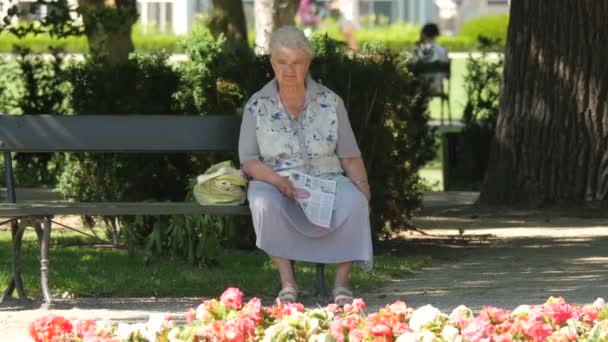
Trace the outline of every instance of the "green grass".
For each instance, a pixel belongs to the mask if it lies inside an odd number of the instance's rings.
[[[53,232],[50,259],[50,284],[53,295],[60,295],[67,292],[76,297],[94,297],[164,296],[168,297],[191,296],[217,296],[226,288],[232,286],[238,287],[246,294],[258,296],[275,296],[279,281],[278,273],[266,255],[260,251],[227,251],[220,259],[220,267],[210,268],[202,268],[191,266],[180,260],[161,259],[144,266],[141,256],[129,257],[125,251],[115,249],[73,246],[76,243],[80,244],[93,242],[87,238],[72,232],[57,230]],[[378,256],[375,260],[375,270],[368,273],[360,271],[356,266],[351,276],[353,289],[359,292],[364,292],[392,279],[401,277],[429,263],[430,259],[422,256],[414,257]],[[22,258],[26,290],[30,296],[40,297],[39,272],[39,252],[38,243],[33,232],[27,231],[24,240]],[[6,288],[10,276],[11,262],[10,231],[0,231],[0,288]],[[296,263],[296,270],[299,283],[302,289],[312,289],[315,269],[314,264]],[[327,270],[328,283],[334,276],[334,268],[330,266]]]

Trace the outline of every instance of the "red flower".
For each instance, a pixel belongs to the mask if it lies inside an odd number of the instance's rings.
[[[365,337],[365,333],[362,331],[358,329],[354,329],[349,332],[348,337],[349,342],[361,342],[363,341]]]
[[[246,317],[252,319],[256,324],[262,321],[262,311],[261,300],[258,298],[252,298],[244,307],[240,314],[244,317]]]
[[[238,310],[242,305],[242,297],[245,295],[237,288],[229,288],[223,292],[220,298],[221,303],[227,308],[235,309]]]
[[[70,333],[72,332],[73,327],[70,321],[60,316],[50,314],[32,322],[29,327],[30,336],[37,342],[50,342],[54,339]]]
[[[550,320],[555,324],[560,325],[564,325],[568,319],[572,318],[574,314],[574,311],[571,305],[563,303],[546,303],[544,306],[545,312]]]

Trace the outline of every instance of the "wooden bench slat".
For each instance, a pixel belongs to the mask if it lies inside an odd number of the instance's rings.
[[[82,215],[105,216],[138,215],[199,215],[203,214],[220,215],[250,215],[249,207],[244,205],[221,205],[203,206],[193,202],[82,202],[80,203],[32,203],[0,204],[0,217],[44,216],[63,215]]]
[[[19,152],[103,152],[126,153],[142,152],[151,153],[164,153],[177,152],[184,153],[214,151],[237,151],[238,141],[241,117],[234,115],[212,115],[196,116],[174,115],[80,115],[76,116],[58,115],[18,115],[12,116],[0,115],[0,151]]]

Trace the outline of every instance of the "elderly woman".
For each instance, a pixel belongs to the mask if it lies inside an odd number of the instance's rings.
[[[337,263],[335,285],[332,291],[336,304],[343,305],[353,301],[353,294],[348,288],[349,275],[354,261],[361,262],[365,270],[372,267],[372,248],[369,215],[370,189],[365,168],[342,99],[332,91],[311,79],[308,75],[309,66],[314,55],[314,49],[302,31],[294,27],[283,27],[274,32],[270,40],[270,59],[275,77],[249,99],[244,110],[239,141],[239,155],[243,170],[252,180],[249,185],[248,197],[256,234],[256,245],[270,256],[280,272],[282,288],[277,299],[286,302],[297,301],[297,288],[290,260],[296,260],[317,263]],[[330,229],[321,228],[312,224],[294,200],[294,186],[287,177],[294,170],[318,177],[337,181],[337,189]]]

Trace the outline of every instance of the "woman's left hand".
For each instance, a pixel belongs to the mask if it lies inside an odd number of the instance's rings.
[[[368,201],[369,203],[371,200],[371,192],[369,184],[366,182],[358,185],[357,186],[360,191],[361,191]]]

